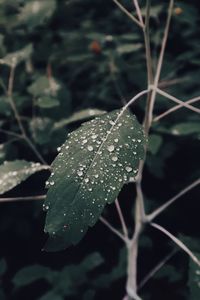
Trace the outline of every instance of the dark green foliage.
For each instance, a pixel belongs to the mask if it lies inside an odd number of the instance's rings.
[[[27,135],[50,166],[57,154],[56,149],[66,141],[66,145],[81,130],[89,125],[80,126],[82,122],[91,120],[95,117],[104,118],[103,113],[119,109],[131,98],[146,87],[147,81],[144,44],[142,32],[117,7],[112,0],[0,0],[0,171],[0,178],[5,182],[5,186],[0,184],[1,193],[8,192],[4,197],[18,197],[46,194],[44,187],[48,172],[40,172],[30,177],[36,170],[31,169],[26,175],[23,167],[40,161],[25,141],[19,137],[20,131],[9,102],[7,91],[10,74],[10,67],[15,67],[12,97],[20,116]],[[123,299],[125,293],[126,253],[125,248],[119,253],[118,240],[102,224],[97,224],[85,237],[78,248],[71,247],[65,252],[52,253],[40,252],[44,244],[45,237],[43,233],[42,201],[25,202],[0,203],[0,299],[24,300],[76,300]],[[142,186],[146,204],[145,209],[150,212],[194,180],[200,176],[199,165],[200,144],[199,139],[199,115],[182,108],[154,123],[151,130]],[[184,101],[199,95],[200,62],[199,49],[199,14],[200,10],[199,1],[184,1],[175,1],[172,23],[161,76],[160,88]],[[144,300],[153,299],[199,300],[198,275],[196,266],[187,259],[186,255],[179,252],[147,284],[141,291]],[[159,222],[168,226],[174,234],[186,234],[195,238],[182,239],[198,257],[200,252],[199,233],[199,204],[198,187],[159,216]],[[140,240],[138,280],[144,277],[169,250],[168,239],[164,238],[160,240],[156,233],[147,231],[148,240]],[[65,172],[73,173],[73,185],[75,177],[73,171],[78,171],[79,163],[89,158],[93,153],[86,156],[78,152],[79,159],[72,169],[71,155],[68,161],[68,168],[63,167],[61,182],[63,197],[54,204],[52,192],[57,186],[56,182],[49,190],[51,197],[50,212],[57,223],[52,226],[60,228],[73,220],[68,210],[68,219],[59,218],[60,209],[68,207],[70,198],[65,193],[69,187]],[[168,1],[153,0],[151,9],[150,30],[153,59],[153,67],[155,71],[164,25]],[[132,214],[136,189],[131,183],[124,187],[119,196],[119,201],[126,218],[130,233],[134,225]],[[73,223],[77,231],[83,228],[84,232],[69,238],[67,231],[60,231],[63,245],[52,242],[51,248],[64,248],[69,242],[77,242],[94,221],[90,220],[90,224],[84,222],[79,226]],[[175,105],[170,101],[157,95],[155,104],[154,117]],[[144,115],[146,97],[140,99],[130,108],[141,123]],[[121,230],[116,213],[112,205],[104,207],[105,218]],[[102,252],[106,262],[102,265],[102,258],[97,254],[92,255],[87,264],[91,269],[85,267],[84,258],[95,251]],[[132,0],[119,1],[134,15]],[[109,178],[118,195],[121,186],[113,185],[115,173],[112,168]],[[85,207],[85,202],[80,199],[78,207],[78,218]],[[10,172],[16,172],[9,182],[3,179]],[[95,222],[103,210],[101,206],[95,215]],[[145,15],[145,1],[141,0],[142,11]],[[9,170],[3,165],[4,161],[8,161]],[[11,278],[18,283],[14,287],[11,283]],[[105,200],[102,194],[101,205],[105,205]],[[109,202],[114,201],[114,190]],[[199,108],[199,102],[191,104]],[[59,155],[54,162],[61,161]],[[44,167],[38,165],[37,172]],[[67,138],[69,132],[75,133]]]

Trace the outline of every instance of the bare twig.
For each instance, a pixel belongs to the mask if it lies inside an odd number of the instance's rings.
[[[177,103],[182,107],[188,108],[189,109],[197,113],[200,113],[200,109],[197,108],[192,106],[186,102],[184,102],[173,96],[164,91],[160,90],[162,89],[157,88],[154,86],[150,86],[154,91],[155,89],[157,93],[175,102],[176,103]]]
[[[133,16],[118,0],[113,0],[114,3],[118,6],[120,10],[124,13],[136,24],[140,27],[143,28],[143,26],[138,19]]]
[[[147,3],[146,26],[144,33],[145,46],[146,50],[146,55],[148,75],[148,90],[149,94],[148,94],[146,111],[144,121],[144,130],[147,137],[152,123],[153,111],[156,97],[157,89],[160,77],[163,60],[168,36],[170,23],[173,9],[174,0],[170,0],[169,10],[165,29],[160,52],[158,63],[154,80],[153,81],[153,76],[151,54],[150,44],[149,37],[149,29],[148,29],[150,9],[150,1],[148,0]],[[145,159],[140,162],[138,176],[136,183],[136,188],[137,192],[135,214],[135,229],[133,237],[131,241],[131,245],[128,257],[128,276],[126,290],[128,295],[130,299],[140,299],[137,293],[137,263],[138,243],[139,237],[142,231],[144,223],[146,222],[146,218],[145,214],[143,196],[141,186],[142,175],[144,166]],[[145,148],[145,154],[147,149],[147,145]]]
[[[14,132],[2,129],[0,129],[0,133],[1,131],[2,133],[16,137],[20,139],[21,139],[25,138],[20,134],[18,134]]]
[[[105,219],[106,218],[100,217],[100,221],[106,226],[114,233],[119,237],[127,244],[129,244],[129,240],[125,238],[123,234],[122,234]]]
[[[184,195],[192,189],[199,185],[200,183],[200,178],[199,178],[182,190],[176,195],[169,200],[153,212],[147,216],[146,217],[148,220],[150,222],[166,209],[178,199],[182,196]]]
[[[13,95],[13,88],[15,72],[15,65],[13,64],[10,69],[10,73],[9,77],[8,84],[7,94],[9,102],[14,114],[16,120],[18,124],[19,128],[21,132],[20,138],[24,139],[35,154],[38,158],[43,164],[47,164],[46,162],[41,155],[27,135],[23,125],[21,121],[21,119],[14,101],[13,100],[12,93]],[[13,133],[12,134],[13,136]]]
[[[8,85],[7,94],[10,105],[13,111],[19,127],[23,137],[25,137],[26,134],[19,115],[15,104],[12,98],[12,94],[14,81],[15,69],[15,65],[11,66],[9,78]]]
[[[36,196],[30,196],[12,197],[0,198],[0,203],[16,202],[27,201],[31,201],[44,200],[46,199],[46,195],[38,195]],[[130,242],[128,238],[125,238],[123,234],[122,234],[109,223],[105,218],[101,217],[100,216],[100,221],[107,227],[116,235],[124,241],[126,245],[129,245]]]
[[[163,233],[167,236],[177,245],[190,256],[190,257],[200,268],[200,261],[198,259],[185,244],[173,235],[167,230],[163,227],[155,223],[150,223],[151,226],[157,229]]]
[[[179,104],[175,106],[170,109],[169,109],[163,113],[153,119],[153,122],[157,122],[158,121],[164,117],[181,108],[184,107],[182,104]],[[183,103],[190,104],[194,103],[200,100],[200,96],[193,98],[189,100],[188,100],[185,102]]]
[[[0,198],[0,203],[14,202],[23,201],[27,201],[40,200],[44,200],[46,197],[46,195],[39,195],[37,196],[32,196],[22,197],[24,196],[18,197],[14,197]]]
[[[142,25],[143,29],[145,25],[144,24],[144,23],[142,15],[141,10],[140,8],[137,0],[133,0],[134,6],[135,6],[137,15],[141,25]]]
[[[120,220],[123,232],[126,239],[128,239],[128,231],[124,217],[121,209],[119,203],[118,199],[116,199],[115,202],[116,209]]]
[[[149,109],[149,113],[148,128],[151,125],[153,116],[153,110],[157,92],[157,89],[159,82],[164,56],[165,51],[168,37],[170,24],[171,23],[172,11],[173,13],[174,0],[170,0],[170,1],[167,20],[166,24],[163,38],[162,42],[161,49],[158,61],[154,82],[153,84],[154,86],[150,102]]]
[[[142,289],[151,278],[166,264],[178,251],[178,249],[174,249],[166,256],[151,270],[142,280],[139,284],[138,286],[138,290]]]

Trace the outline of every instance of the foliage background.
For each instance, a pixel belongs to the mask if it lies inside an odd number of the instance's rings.
[[[0,56],[7,59],[9,65],[11,56],[7,55],[22,49],[24,57],[16,69],[13,96],[28,134],[49,164],[57,154],[56,148],[65,141],[67,133],[78,127],[82,121],[72,122],[69,118],[74,113],[88,108],[109,111],[120,107],[135,94],[146,87],[146,71],[144,51],[141,33],[129,19],[109,0],[84,1],[44,0],[40,1],[24,0],[0,0]],[[120,242],[100,223],[90,230],[84,240],[77,246],[58,253],[47,253],[41,251],[46,239],[43,229],[45,215],[42,211],[42,201],[31,202],[1,203],[0,216],[0,299],[38,299],[42,300],[79,299],[123,299],[125,283],[125,252]],[[199,118],[195,113],[182,109],[154,124],[152,129],[143,185],[148,212],[162,203],[200,175],[198,163],[200,147],[199,136]],[[162,84],[164,89],[181,99],[186,100],[199,94],[200,63],[199,50],[199,2],[193,1],[176,1],[172,25],[162,75]],[[148,283],[141,291],[145,299],[184,299],[199,300],[200,292],[194,285],[195,279],[195,268],[184,254],[179,251]],[[199,231],[199,212],[198,191],[197,187],[159,217],[159,222],[173,232],[180,235],[194,252],[200,252]],[[141,240],[141,251],[139,257],[139,281],[174,247],[165,237],[151,229],[147,229]],[[38,160],[25,143],[0,132],[0,161],[19,159],[34,161]],[[154,0],[151,14],[151,30],[152,46],[155,65],[165,22],[167,2]],[[18,128],[4,91],[4,86],[8,84],[9,70],[7,65],[1,63],[0,128],[18,133]],[[47,171],[42,171],[3,196],[11,197],[45,194],[45,182],[49,175]],[[120,195],[120,203],[131,229],[133,225],[134,184],[130,184],[124,187]],[[155,114],[159,114],[171,106],[170,102],[157,96]],[[145,98],[131,108],[141,122],[144,113]],[[111,206],[104,211],[105,216],[117,226],[119,225],[115,209]],[[132,2],[127,0],[122,2],[132,11]]]

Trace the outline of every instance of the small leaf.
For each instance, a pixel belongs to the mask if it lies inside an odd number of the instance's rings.
[[[56,7],[56,1],[54,0],[42,1],[34,0],[30,0],[32,1],[27,1],[27,2],[23,7],[18,17],[18,24],[26,24],[28,28],[32,29],[33,28],[43,23],[46,19],[51,17]]]
[[[16,287],[20,287],[28,285],[36,281],[37,280],[45,278],[51,276],[51,274],[53,275],[52,271],[48,268],[43,266],[37,265],[31,265],[33,266],[29,266],[22,269],[16,273],[13,279],[13,282]]]
[[[4,162],[4,164],[0,165],[0,194],[2,194],[10,190],[25,180],[31,175],[37,172],[45,169],[49,169],[49,167],[44,165],[39,164],[41,163],[28,162],[24,160],[14,160],[16,161]]]
[[[200,298],[200,269],[190,258],[189,271],[189,279],[188,284],[190,291],[190,300],[199,300]],[[200,260],[200,253],[194,253],[196,257]]]
[[[52,108],[58,106],[59,106],[60,102],[55,98],[47,96],[41,96],[43,97],[39,97],[37,101],[37,105],[42,108],[47,108],[45,109]]]
[[[0,64],[4,64],[10,66],[10,67],[14,67],[18,65],[20,62],[25,61],[31,56],[33,49],[32,44],[30,44],[28,45],[22,49],[18,51],[11,53],[7,54],[5,57],[0,59]]]
[[[6,273],[7,265],[5,259],[1,259],[0,262],[0,276],[4,275],[5,271]]]
[[[60,88],[60,84],[53,78],[52,77],[50,82],[46,76],[39,76],[28,88],[28,92],[34,96],[34,97],[49,96],[56,96],[61,87]]]
[[[84,109],[86,110],[82,110],[73,114],[69,118],[61,120],[55,123],[54,128],[54,129],[58,129],[60,128],[76,122],[81,122],[89,119],[93,117],[95,117],[101,115],[105,113],[105,111],[97,109]]]
[[[118,195],[124,183],[128,183],[130,179],[137,175],[139,160],[143,159],[145,139],[142,128],[134,116],[127,111],[120,115],[120,109],[98,117],[93,120],[83,124],[80,128],[69,135],[69,138],[61,148],[61,151],[55,160],[52,165],[52,173],[47,185],[49,189],[45,203],[45,207],[47,211],[45,230],[50,236],[45,249],[53,251],[63,249],[72,244],[76,244],[80,241],[87,231],[89,226],[94,226],[102,212],[105,205],[114,201]]]
[[[162,137],[159,135],[155,134],[151,134],[149,138],[149,143],[148,147],[149,145],[148,149],[151,153],[151,154],[155,155],[159,150],[160,147],[162,143]]]
[[[198,134],[199,136],[200,132],[200,122],[188,122],[186,123],[181,123],[177,124],[171,128],[171,132],[175,135],[187,135]]]

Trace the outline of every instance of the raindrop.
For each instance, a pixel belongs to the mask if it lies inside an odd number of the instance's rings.
[[[111,145],[107,147],[107,148],[109,152],[113,152],[115,148],[114,145]]]
[[[93,147],[91,146],[89,146],[87,147],[88,151],[93,151]]]
[[[82,176],[83,174],[84,173],[80,170],[78,171],[77,172],[78,176]]]
[[[126,167],[125,168],[127,172],[131,172],[132,170],[132,168],[128,166]]]
[[[112,159],[112,161],[116,162],[118,159],[118,157],[117,156],[113,156]]]
[[[83,145],[87,143],[87,139],[84,139],[82,142]]]

